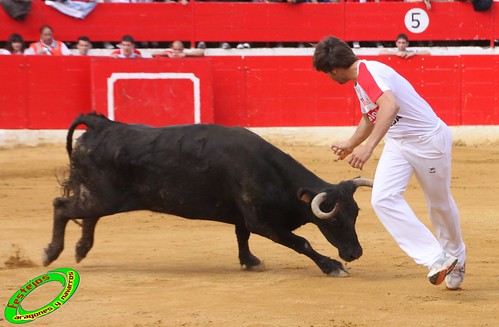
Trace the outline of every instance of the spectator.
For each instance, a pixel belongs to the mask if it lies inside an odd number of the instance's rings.
[[[102,2],[109,3],[146,3],[153,2],[153,0],[105,0]]]
[[[30,44],[29,48],[25,52],[25,54],[30,55],[72,55],[72,52],[68,48],[63,42],[54,40],[53,35],[53,29],[48,25],[43,25],[40,29],[40,41],[36,42]]]
[[[346,43],[335,37],[329,36],[320,41],[316,46],[313,61],[314,69],[325,73],[333,80],[343,85],[351,81],[360,102],[361,111],[363,115],[356,129],[348,140],[334,144],[331,148],[340,160],[346,159],[349,165],[360,170],[371,157],[376,146],[384,139],[384,147],[376,169],[371,199],[372,206],[380,220],[398,244],[416,263],[429,268],[428,279],[435,286],[445,281],[447,288],[458,289],[465,276],[466,247],[462,239],[458,209],[451,193],[452,136],[448,127],[436,114],[428,103],[418,94],[410,83],[389,66],[376,61],[360,60]],[[412,175],[416,175],[418,181],[425,195],[430,220],[435,230],[436,236],[421,222],[405,200],[403,194],[407,187]]]
[[[20,55],[24,54],[25,48],[25,43],[21,35],[19,34],[13,33],[9,38],[5,47],[5,49],[1,49],[0,52],[1,55]]]
[[[133,38],[129,35],[124,35],[121,40],[120,44],[119,45],[119,49],[116,50],[111,53],[111,56],[115,58],[142,58],[142,55],[140,51],[135,48],[135,42]]]
[[[170,58],[178,58],[189,57],[189,56],[193,57],[197,57],[204,56],[204,50],[199,48],[195,49],[185,49],[182,41],[177,40],[171,43],[171,48],[159,51],[153,52],[151,56],[156,57],[166,56]]]
[[[471,2],[473,6],[474,10],[479,12],[486,11],[490,10],[491,7],[494,1],[495,0],[458,0],[456,1],[465,2]]]
[[[98,3],[96,2],[99,0],[54,0],[52,1],[45,1],[45,4],[55,9],[64,14],[75,18],[82,19],[86,18],[88,14],[94,10]]]
[[[417,51],[411,50],[407,48],[409,45],[409,41],[407,35],[406,35],[402,33],[397,36],[395,43],[397,48],[395,51],[389,50],[381,50],[379,54],[382,55],[395,55],[404,58],[408,58],[412,57],[416,55],[428,55],[431,53],[428,51]]]
[[[31,1],[8,0],[0,0],[0,4],[4,9],[7,14],[12,18],[19,21],[24,21],[31,10]]]
[[[91,50],[92,46],[92,44],[90,40],[87,36],[80,36],[79,38],[78,36],[76,47],[78,51],[78,55],[83,56],[85,56],[89,55],[89,51]]]

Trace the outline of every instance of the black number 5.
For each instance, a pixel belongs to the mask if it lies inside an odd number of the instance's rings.
[[[420,27],[421,23],[417,16],[421,15],[421,14],[417,12],[413,12],[412,15],[412,23],[411,27],[413,28],[417,28]]]

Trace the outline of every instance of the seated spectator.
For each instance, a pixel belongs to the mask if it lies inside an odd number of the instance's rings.
[[[127,35],[123,36],[119,45],[120,50],[119,48],[111,53],[111,57],[118,58],[142,58],[142,55],[140,51],[135,48],[135,41],[130,35]]]
[[[204,50],[199,48],[195,49],[185,49],[183,42],[177,40],[171,43],[171,48],[159,51],[152,52],[152,56],[155,57],[165,56],[171,58],[177,58],[190,57],[188,56],[195,57],[204,56]]]
[[[409,45],[409,41],[407,35],[406,35],[402,33],[397,36],[395,43],[397,48],[395,51],[387,50],[381,50],[379,54],[382,55],[395,55],[404,58],[408,58],[412,57],[416,55],[428,55],[431,53],[428,51],[417,51],[411,50],[407,48]]]
[[[25,52],[25,54],[30,55],[72,55],[72,52],[68,48],[63,42],[54,40],[53,35],[53,29],[49,25],[45,25],[40,28],[40,41],[36,42],[30,44],[29,48]]]
[[[87,36],[80,36],[79,38],[78,36],[76,47],[78,51],[78,55],[83,56],[85,56],[89,55],[89,51],[91,50],[92,46],[92,44],[90,40]]]
[[[19,34],[13,33],[9,38],[5,47],[5,49],[0,49],[0,55],[20,55],[24,54],[25,48],[25,43],[21,35]]]

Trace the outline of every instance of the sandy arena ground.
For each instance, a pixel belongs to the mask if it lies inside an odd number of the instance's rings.
[[[162,326],[312,327],[467,326],[499,326],[499,174],[499,144],[471,145],[461,144],[454,146],[454,159],[452,189],[461,214],[463,234],[468,247],[467,277],[460,291],[447,291],[444,286],[433,287],[426,279],[427,270],[411,261],[397,246],[379,222],[369,204],[370,189],[359,189],[355,196],[361,208],[357,229],[364,252],[363,257],[349,264],[351,277],[336,279],[325,276],[311,260],[264,238],[253,235],[250,240],[253,253],[265,262],[267,270],[263,272],[240,271],[235,236],[232,226],[213,222],[195,221],[147,212],[120,214],[102,219],[97,227],[96,243],[86,259],[79,264],[74,262],[74,246],[80,234],[80,227],[70,221],[67,229],[66,248],[59,259],[47,268],[41,265],[42,250],[50,240],[52,224],[52,199],[60,194],[55,175],[66,168],[67,160],[64,145],[53,145],[0,149],[0,294],[0,326],[10,326],[2,314],[8,300],[21,285],[52,268],[72,267],[80,273],[81,283],[74,296],[58,311],[32,322],[29,326],[153,327]],[[335,183],[355,176],[372,177],[380,148],[361,173],[342,162],[335,161],[326,146],[293,146],[289,144],[277,144],[321,177]],[[59,283],[48,283],[31,294],[23,303],[24,309],[33,310],[52,300],[61,290]],[[309,224],[297,230],[297,234],[305,236],[319,252],[337,259],[337,251],[325,239],[316,227]],[[414,179],[406,193],[408,201],[424,222],[428,223],[425,201]]]

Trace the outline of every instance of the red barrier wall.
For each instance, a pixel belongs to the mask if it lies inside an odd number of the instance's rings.
[[[177,39],[194,42],[201,41],[300,42],[314,42],[329,34],[335,35],[347,41],[392,41],[398,33],[406,32],[411,40],[488,40],[492,46],[495,40],[499,39],[499,10],[494,5],[488,12],[475,12],[470,2],[432,2],[432,10],[426,11],[422,2],[371,2],[365,3],[345,2],[312,4],[262,3],[199,2],[191,1],[187,6],[176,3],[101,3],[83,20],[69,17],[45,5],[41,0],[34,0],[31,12],[25,21],[19,22],[11,18],[0,8],[0,40],[6,40],[11,33],[19,33],[30,41],[39,39],[39,28],[46,23],[55,29],[55,38],[64,41],[74,41],[82,34],[89,36],[93,41],[119,41],[124,34],[129,34],[139,41],[172,41]],[[423,30],[419,26],[427,20],[428,26]]]
[[[195,122],[193,111],[195,91],[194,81],[198,78],[200,106],[199,121],[251,127],[284,126],[354,126],[360,118],[357,100],[351,85],[338,85],[324,74],[313,71],[310,56],[229,56],[177,59],[145,59],[121,60],[99,57],[0,56],[0,88],[0,129],[65,129],[78,114],[96,110],[108,114],[112,97],[112,112],[119,120],[160,125]],[[387,62],[409,80],[449,125],[499,125],[499,80],[495,78],[499,73],[499,55],[465,55],[460,56],[420,56],[409,59],[387,56],[363,58]],[[127,78],[112,78],[112,73],[131,74],[141,73]],[[189,73],[187,77],[175,81],[172,74]],[[112,84],[113,92],[109,91]]]

